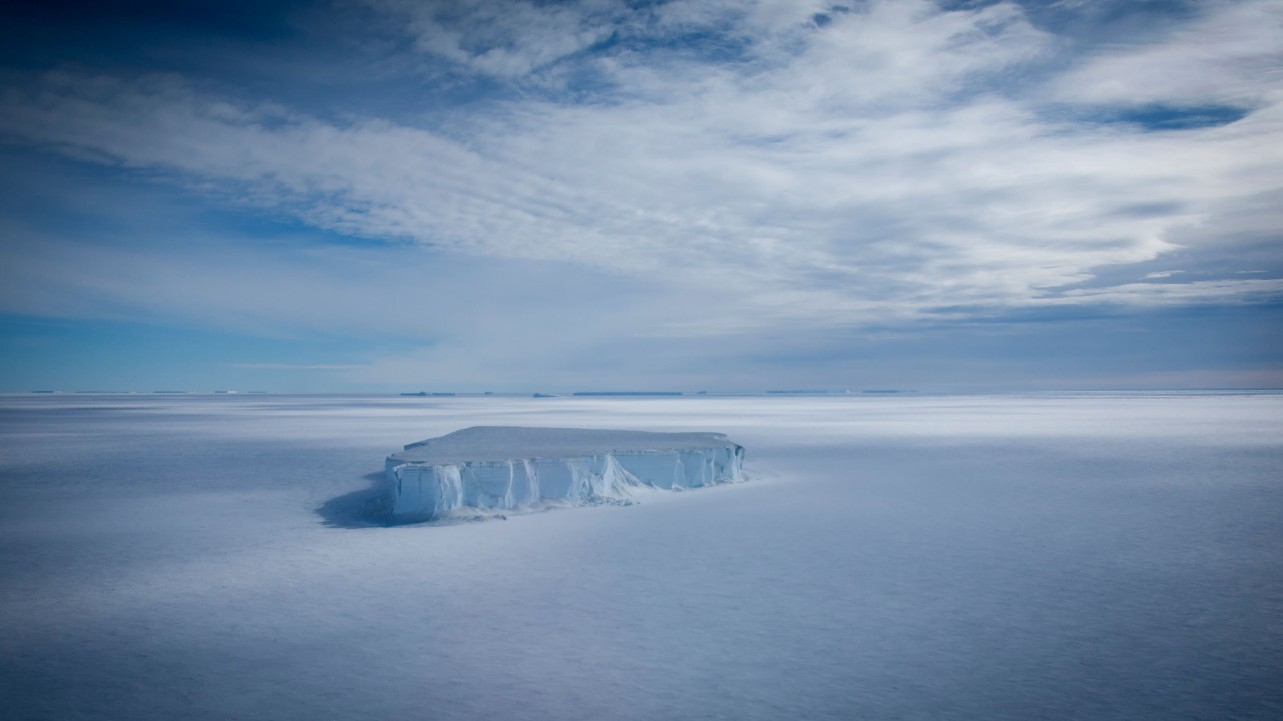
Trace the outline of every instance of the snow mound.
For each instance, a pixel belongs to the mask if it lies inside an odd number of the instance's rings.
[[[645,487],[678,490],[740,480],[745,449],[718,433],[690,432],[679,433],[553,428],[484,426],[460,430],[444,436],[406,445],[403,451],[389,456],[385,466],[392,497],[392,513],[400,520],[433,520],[464,513],[535,508],[549,505],[599,503],[625,499],[632,490]]]

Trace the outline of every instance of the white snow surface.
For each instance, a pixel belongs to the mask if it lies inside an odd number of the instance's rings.
[[[477,426],[404,446],[404,451],[390,455],[385,464],[394,515],[401,519],[441,519],[453,515],[470,515],[480,511],[530,509],[556,504],[622,500],[641,487],[678,490],[741,480],[744,449],[718,432],[674,432],[503,426]]]
[[[1283,393],[1149,393],[905,397],[425,398],[329,396],[0,396],[0,715],[4,720],[287,721],[395,719],[557,721],[930,719],[936,721],[1211,719],[1278,721],[1283,694]],[[540,426],[724,432],[748,449],[745,483],[715,485],[694,493],[647,492],[643,502],[434,525],[379,522],[388,487],[382,459],[405,442],[473,426]]]

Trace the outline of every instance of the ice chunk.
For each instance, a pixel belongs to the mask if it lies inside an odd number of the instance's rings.
[[[394,516],[404,520],[435,519],[469,509],[490,510],[530,508],[553,503],[578,503],[625,498],[633,488],[648,487],[667,489],[693,488],[736,480],[741,477],[744,449],[722,434],[701,432],[663,433],[632,431],[483,426],[470,428],[409,445],[386,460],[386,473],[391,489]]]

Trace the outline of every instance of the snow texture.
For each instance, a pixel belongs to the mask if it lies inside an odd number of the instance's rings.
[[[745,449],[718,433],[660,433],[636,431],[480,426],[412,444],[387,459],[385,467],[392,498],[392,513],[400,520],[432,520],[467,512],[535,508],[551,504],[622,501],[635,489],[643,487],[678,490],[740,480]]]
[[[968,396],[769,396],[637,398],[82,395],[0,396],[0,719],[9,720],[266,721],[429,719],[433,721],[884,720],[964,721],[1210,719],[1279,721],[1283,700],[1283,393],[1099,393]],[[388,490],[383,460],[403,443],[474,426],[586,427],[725,432],[750,451],[744,465],[753,482],[715,486],[690,493],[646,492],[640,505],[521,515],[507,522],[396,526],[383,522]]]

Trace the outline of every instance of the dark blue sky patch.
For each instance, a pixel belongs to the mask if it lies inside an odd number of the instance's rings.
[[[943,10],[949,12],[971,11],[995,4],[1002,0],[938,0],[938,6]]]
[[[298,32],[297,19],[309,11],[311,3],[293,2],[258,3],[235,0],[217,3],[194,0],[155,1],[129,0],[122,2],[8,2],[0,11],[0,61],[9,66],[41,67],[68,61],[94,65],[145,65],[164,61],[167,54],[184,49],[199,50],[217,46],[228,48],[249,44],[264,44],[285,41]]]
[[[669,51],[678,56],[710,63],[740,63],[751,59],[752,39],[732,32],[731,26],[692,28],[660,37],[654,36],[631,38],[619,43],[618,47],[641,52]]]
[[[812,20],[816,27],[822,28],[831,24],[834,20],[836,15],[844,15],[852,12],[852,8],[848,5],[831,5],[823,12],[819,12],[812,15]]]
[[[6,3],[4,13],[8,21],[32,27],[53,28],[63,31],[87,31],[96,29],[101,33],[128,27],[153,32],[174,32],[258,39],[277,39],[288,33],[289,19],[293,12],[309,3],[287,1],[268,3],[233,0],[210,2],[203,0],[117,0],[106,3],[94,0],[61,0],[55,3],[20,0]]]
[[[1130,124],[1148,131],[1182,130],[1224,126],[1242,119],[1251,112],[1247,109],[1225,105],[1211,105],[1184,107],[1161,105],[1149,105],[1143,107],[1102,112],[1093,118],[1096,122]]]
[[[1115,217],[1138,218],[1155,218],[1179,214],[1185,211],[1186,207],[1183,203],[1168,201],[1153,201],[1151,202],[1131,203],[1120,205],[1113,209],[1110,214]]]

